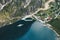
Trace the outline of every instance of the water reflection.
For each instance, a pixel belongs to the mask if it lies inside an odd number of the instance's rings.
[[[37,21],[33,23],[29,31],[21,38],[18,40],[56,40],[56,38],[57,38],[55,33],[51,30],[44,26],[42,26],[44,25],[40,22]]]
[[[14,23],[10,25],[7,25],[1,28],[0,29],[0,40],[16,40],[16,38],[21,37],[25,34],[26,34],[26,32],[30,29],[31,25],[34,21],[29,21],[19,20],[19,21]],[[23,26],[19,27],[17,26],[20,24],[25,24]]]
[[[51,30],[46,27],[44,27],[42,23],[34,20],[30,21],[29,21],[20,20],[10,25],[7,25],[1,28],[0,29],[0,40],[56,40],[56,34]],[[24,24],[22,26],[18,27],[19,24]]]

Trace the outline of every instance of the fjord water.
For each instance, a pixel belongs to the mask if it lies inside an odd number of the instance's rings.
[[[27,21],[22,20],[18,21],[10,25],[7,25],[1,28],[0,29],[0,40],[56,40],[56,35],[53,31],[48,28],[44,26],[43,25],[41,22],[37,21]],[[24,24],[20,27],[18,27],[19,24]]]
[[[21,38],[18,40],[56,40],[57,39],[56,35],[53,31],[48,28],[44,26],[43,25],[41,22],[37,21],[35,21],[32,25],[29,31]]]
[[[33,21],[28,21],[20,20],[10,25],[7,25],[1,28],[0,29],[0,40],[15,40],[19,37],[21,37],[26,34],[26,32],[30,29],[31,25],[34,21],[32,20]],[[17,26],[21,24],[22,24],[24,25],[21,26]]]

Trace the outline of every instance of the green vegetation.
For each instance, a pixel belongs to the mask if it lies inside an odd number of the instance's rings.
[[[57,31],[60,35],[60,19],[56,18],[58,19],[53,19],[49,22],[48,23],[52,25],[54,29],[55,31],[56,29],[56,33]]]
[[[23,10],[20,10],[21,4],[22,3],[22,0],[12,0],[12,2],[5,6],[0,12],[0,23],[2,25],[5,24],[6,22],[9,24],[9,22],[11,22],[12,21],[12,24],[13,22],[18,20],[17,17],[21,17],[21,15],[23,14],[23,12],[25,12],[24,8]],[[16,18],[14,19],[14,18]],[[16,19],[16,20],[15,20]],[[13,21],[14,20],[14,21]]]

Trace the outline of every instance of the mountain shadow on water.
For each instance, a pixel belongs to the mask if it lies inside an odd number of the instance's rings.
[[[31,21],[28,21],[20,20],[10,25],[7,25],[1,28],[0,29],[0,40],[16,40],[16,38],[21,37],[25,34],[26,34],[26,32],[30,29],[31,25],[34,21],[35,20]],[[18,24],[23,24],[23,26],[19,27],[16,25],[20,25]]]

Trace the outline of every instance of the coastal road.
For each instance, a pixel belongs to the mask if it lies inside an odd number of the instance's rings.
[[[30,13],[30,15],[27,15],[23,18],[21,19],[23,20],[29,17],[31,17],[36,14],[40,11],[43,10],[43,11],[49,9],[50,8],[49,5],[50,2],[55,2],[55,0],[49,0],[45,3],[44,7],[45,6],[44,8],[38,8],[37,11],[33,12],[35,13]]]

